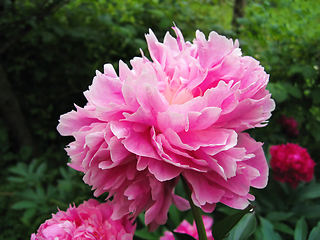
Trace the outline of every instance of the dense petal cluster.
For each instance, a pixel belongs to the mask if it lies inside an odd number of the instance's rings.
[[[282,114],[279,120],[280,125],[283,130],[288,136],[295,137],[299,135],[298,124],[296,120],[292,117],[288,117]]]
[[[120,239],[125,240],[132,240],[136,226],[126,218],[124,218],[117,220],[112,220],[111,216],[114,210],[114,206],[111,201],[100,204],[95,199],[90,199],[89,201],[85,202],[77,207],[73,206],[69,207],[66,212],[60,211],[52,215],[52,218],[41,225],[36,234],[31,234],[31,240],[81,240],[85,239],[92,240],[116,240]]]
[[[144,56],[131,60],[132,70],[120,60],[119,67],[119,77],[109,63],[104,66],[104,73],[97,71],[92,84],[84,94],[89,103],[83,108],[76,106],[76,110],[61,116],[58,130],[61,135],[72,135],[75,139],[66,149],[71,159],[70,166],[84,173],[84,181],[95,189],[96,197],[106,191],[114,198],[118,211],[113,217],[118,218],[129,213],[135,218],[141,211],[146,211],[145,221],[151,230],[166,222],[168,208],[173,202],[181,210],[188,208],[188,202],[173,193],[181,173],[186,179],[191,189],[193,202],[205,211],[211,212],[218,201],[235,208],[244,208],[253,197],[248,193],[250,186],[261,188],[266,186],[268,175],[268,167],[262,149],[262,144],[254,141],[249,135],[241,132],[247,129],[264,126],[275,106],[270,93],[266,89],[269,77],[255,59],[242,55],[238,43],[211,31],[207,41],[202,32],[197,31],[193,43],[185,41],[179,29],[175,27],[176,39],[167,32],[163,43],[159,43],[152,30],[146,36],[152,62]]]
[[[305,148],[303,148],[297,144],[291,143],[287,143],[270,147],[270,151],[271,157],[270,164],[273,171],[273,175],[275,179],[281,182],[285,182],[289,184],[292,188],[296,188],[299,182],[302,181],[308,182],[312,180],[314,171],[315,162],[313,161]]]
[[[199,239],[199,238],[196,225],[194,221],[192,226],[187,220],[184,220],[174,231],[174,232],[181,233],[185,233],[193,237],[197,240]],[[207,235],[208,240],[214,240],[214,237],[213,239],[211,228],[213,224],[213,220],[211,217],[207,216],[203,215],[205,216],[202,216],[203,221],[206,232],[206,237]],[[164,236],[160,237],[160,240],[175,240],[173,233],[169,231],[164,232]]]

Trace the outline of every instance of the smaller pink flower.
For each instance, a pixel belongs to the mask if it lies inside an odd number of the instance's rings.
[[[132,240],[135,231],[136,225],[135,225],[125,217],[118,220],[112,220],[111,216],[114,210],[114,203],[109,201],[101,204],[98,201],[91,199],[76,207],[70,205],[66,212],[59,210],[57,214],[52,214],[52,218],[41,225],[36,234],[34,232],[31,236],[31,240],[81,240],[85,239],[92,240],[115,240],[119,239],[126,240]]]
[[[192,226],[188,221],[184,220],[174,231],[174,232],[181,233],[185,233],[193,237],[198,240],[199,239],[197,230],[195,222],[194,221]],[[212,238],[212,233],[211,228],[213,224],[213,220],[211,217],[207,216],[203,215],[205,216],[202,216],[208,240],[214,240],[213,236]],[[174,240],[174,237],[172,232],[166,231],[164,236],[160,237],[160,240]]]
[[[313,161],[305,148],[303,148],[297,144],[289,143],[286,144],[271,146],[270,151],[271,156],[270,165],[273,170],[273,174],[275,179],[281,182],[287,182],[292,188],[296,188],[299,182],[302,181],[308,182],[312,180],[314,171],[315,162]]]
[[[298,123],[296,121],[293,117],[288,117],[282,114],[279,120],[280,125],[283,130],[288,136],[295,137],[299,135],[299,132],[297,128],[298,127]]]

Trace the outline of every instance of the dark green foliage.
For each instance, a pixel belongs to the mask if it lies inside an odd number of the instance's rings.
[[[254,213],[249,213],[244,216],[243,217],[239,222],[230,232],[230,233],[226,239],[231,240],[235,240],[235,239],[239,240],[243,240],[246,239],[254,233],[256,229],[256,217]]]
[[[175,240],[195,240],[195,238],[187,234],[180,233],[174,232],[173,233]]]
[[[241,224],[240,221],[246,214],[252,211],[253,211],[253,207],[250,205],[245,209],[243,210],[231,215],[219,222],[213,225],[212,231],[214,239],[219,240],[221,240],[225,238],[228,234],[237,224],[239,225]],[[237,239],[241,239],[241,235],[243,234],[239,234]],[[251,234],[249,234],[245,237],[247,237]]]
[[[304,218],[305,217],[301,217],[297,222],[294,234],[294,239],[297,240],[305,240],[307,236],[307,224]]]

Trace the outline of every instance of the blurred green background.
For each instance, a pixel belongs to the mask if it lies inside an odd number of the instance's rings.
[[[63,148],[73,139],[60,136],[56,130],[59,116],[73,109],[73,104],[84,106],[86,101],[82,93],[91,83],[96,69],[102,71],[104,63],[111,63],[117,71],[119,59],[129,64],[130,59],[140,55],[140,48],[147,54],[147,48],[144,36],[150,27],[161,42],[167,30],[174,35],[171,29],[174,23],[179,27],[187,40],[192,41],[196,30],[202,30],[207,36],[210,31],[215,31],[230,38],[239,39],[243,55],[249,55],[259,60],[270,77],[269,89],[277,105],[267,127],[250,131],[254,138],[265,143],[264,148],[269,160],[268,150],[271,145],[294,142],[306,148],[316,163],[315,176],[312,182],[300,184],[298,188],[293,190],[285,184],[275,182],[270,176],[270,184],[265,190],[252,190],[257,200],[252,204],[256,206],[255,215],[248,218],[246,227],[256,228],[249,239],[303,239],[308,235],[310,240],[320,232],[320,187],[318,177],[320,173],[319,159],[320,127],[320,4],[315,0],[281,0],[275,1],[247,0],[245,5],[234,10],[235,2],[243,2],[231,0],[99,0],[0,0],[0,182],[0,239],[10,240],[29,239],[31,233],[36,231],[39,225],[59,209],[65,210],[70,203],[79,204],[93,196],[90,187],[81,182],[82,174],[68,168],[66,164],[69,160]],[[171,225],[176,227],[183,218],[190,218],[189,213],[181,213],[171,207],[168,224],[149,234],[139,221],[136,239],[157,239]],[[297,119],[299,135],[292,137],[282,130],[278,120],[282,114]],[[236,211],[220,205],[212,215],[216,222]],[[228,239],[243,239],[241,234],[231,234]]]

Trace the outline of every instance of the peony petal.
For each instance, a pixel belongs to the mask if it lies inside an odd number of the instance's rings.
[[[194,203],[199,207],[206,204],[207,203],[215,203],[219,202],[224,193],[224,190],[217,185],[213,184],[206,179],[203,175],[204,174],[188,171],[184,171],[183,175],[191,186],[192,188],[192,194],[191,196]]]
[[[143,156],[153,158],[160,160],[162,159],[159,156],[156,152],[152,144],[151,145],[151,140],[149,136],[148,131],[141,133],[139,131],[139,133],[132,131],[128,137],[121,141],[126,149],[130,152],[135,154],[139,156]]]
[[[63,136],[66,136],[71,135],[75,132],[79,131],[83,126],[88,126],[92,124],[93,123],[98,122],[89,111],[83,109],[75,105],[77,112],[76,111],[72,111],[66,114],[60,116],[59,124],[57,127],[58,132]]]
[[[84,92],[85,97],[89,100],[88,101],[95,105],[101,106],[103,107],[107,107],[111,104],[109,103],[114,103],[119,105],[125,103],[121,89],[122,89],[122,84],[118,78],[111,77],[105,74],[98,74],[98,75],[94,77],[92,85],[89,87],[89,91]]]
[[[151,174],[152,173],[154,175],[157,180],[161,182],[173,179],[174,178],[179,176],[183,169],[180,168],[162,161],[156,160],[151,160],[150,162],[149,160],[148,168]]]

